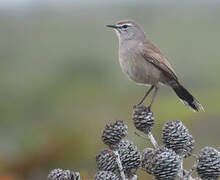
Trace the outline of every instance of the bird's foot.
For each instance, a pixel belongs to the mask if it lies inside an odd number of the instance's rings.
[[[146,107],[146,109],[150,112],[151,110],[152,104],[148,105],[147,107],[141,102],[142,103],[139,103],[133,106],[133,108],[141,107],[142,106]]]

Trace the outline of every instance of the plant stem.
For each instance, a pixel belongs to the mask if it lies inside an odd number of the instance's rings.
[[[188,180],[196,169],[198,165],[198,161],[199,162],[197,159],[193,166],[188,172],[185,176],[184,178],[187,180]]]
[[[183,178],[183,158],[181,158],[180,169],[178,175],[182,180]]]
[[[116,156],[116,161],[119,168],[120,173],[122,180],[126,180],[125,174],[124,173],[122,164],[120,158],[119,154],[117,150],[113,151]]]
[[[131,180],[138,180],[138,176],[137,175],[133,175],[130,179]]]
[[[153,148],[158,148],[158,145],[154,137],[153,138],[153,133],[152,135],[151,131],[148,131],[147,133],[148,137],[153,145],[155,147]]]

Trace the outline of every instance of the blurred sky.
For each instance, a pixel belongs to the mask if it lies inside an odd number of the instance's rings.
[[[88,0],[46,0],[1,0],[0,2],[1,6],[10,7],[20,6],[36,4],[41,4],[41,3],[53,5],[60,4],[72,4],[74,5],[81,4],[85,5],[98,4],[137,4],[141,3],[146,4],[151,3],[163,5],[164,3],[175,4],[185,4],[190,3],[193,5],[199,4],[199,6],[203,4],[205,4],[207,5],[219,3],[219,1],[217,0],[209,0],[211,1],[203,0],[195,0],[193,1],[189,0],[185,0],[184,2],[173,0],[156,0],[158,1],[150,0],[141,0],[137,1],[133,0],[108,0],[104,1],[100,0],[92,0],[94,1]]]

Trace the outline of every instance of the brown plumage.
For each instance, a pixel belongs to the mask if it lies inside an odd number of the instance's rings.
[[[115,25],[106,25],[109,27],[114,28],[119,38],[119,60],[122,70],[130,79],[134,81],[138,84],[147,85],[152,85],[145,95],[139,103],[140,105],[154,88],[155,90],[149,108],[152,106],[155,97],[158,89],[159,83],[161,83],[171,87],[182,101],[185,104],[195,111],[203,110],[202,106],[184,87],[180,84],[176,74],[170,64],[157,47],[147,39],[144,32],[140,26],[136,22],[129,20],[124,21],[120,21]]]

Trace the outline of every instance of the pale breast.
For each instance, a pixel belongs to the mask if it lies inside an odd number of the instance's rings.
[[[122,53],[119,56],[119,60],[122,71],[132,80],[139,84],[147,85],[151,85],[155,84],[156,85],[159,81],[161,72],[153,65],[147,61],[141,56],[135,55],[130,53],[126,53],[126,55]]]

